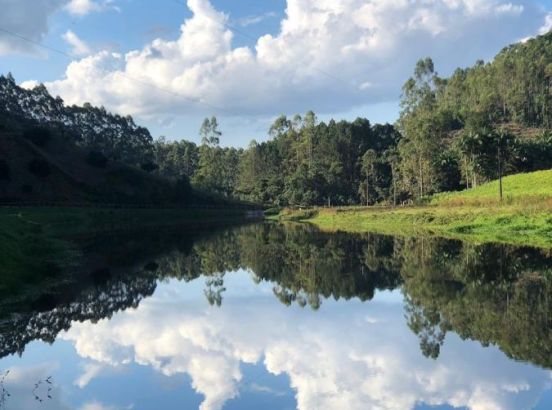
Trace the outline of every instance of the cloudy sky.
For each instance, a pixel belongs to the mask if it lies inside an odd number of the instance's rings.
[[[264,140],[269,123],[278,115],[315,110],[321,119],[366,117],[375,122],[393,121],[398,117],[400,89],[419,57],[432,56],[441,75],[448,75],[455,67],[470,65],[480,58],[488,60],[507,44],[546,32],[552,25],[552,0],[186,0],[0,0],[0,72],[11,72],[25,87],[43,81],[53,94],[60,95],[68,104],[90,102],[124,114],[132,114],[156,136],[165,135],[169,138],[198,140],[197,133],[202,117],[216,114],[222,125],[224,145],[246,145],[251,139]]]

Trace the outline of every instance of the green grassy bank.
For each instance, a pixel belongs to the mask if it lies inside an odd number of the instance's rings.
[[[503,179],[504,199],[501,203],[498,197],[498,181],[492,182],[468,191],[440,194],[430,198],[427,205],[412,207],[373,207],[325,208],[302,210],[285,210],[277,217],[282,220],[308,221],[327,231],[368,232],[401,235],[408,235],[425,233],[479,242],[496,242],[552,248],[552,170],[510,176]]]

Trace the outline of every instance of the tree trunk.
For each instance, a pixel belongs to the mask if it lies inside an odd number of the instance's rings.
[[[503,192],[502,177],[502,173],[501,154],[501,150],[499,146],[497,155],[498,159],[498,166],[499,186],[499,190],[500,200],[502,203],[503,197]]]
[[[366,206],[369,206],[369,181],[367,177],[366,182]]]

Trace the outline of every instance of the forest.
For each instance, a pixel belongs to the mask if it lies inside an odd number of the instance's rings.
[[[451,191],[474,187],[503,175],[552,168],[552,33],[506,47],[490,62],[477,61],[472,67],[457,70],[448,78],[439,76],[430,57],[421,59],[402,89],[400,119],[393,125],[372,124],[367,120],[318,122],[314,112],[289,118],[283,115],[277,118],[268,130],[269,140],[259,143],[253,140],[246,149],[223,148],[219,146],[221,135],[216,118],[206,119],[201,127],[202,142],[199,147],[189,141],[169,142],[161,139],[154,142],[154,161],[159,167],[156,172],[175,178],[187,177],[195,185],[227,196],[265,204],[285,205],[326,205],[389,204],[408,203],[438,192]]]
[[[431,58],[420,59],[402,89],[400,118],[393,124],[373,124],[367,119],[320,122],[313,111],[290,117],[283,114],[275,119],[261,142],[252,141],[247,148],[222,147],[224,136],[216,117],[206,118],[198,131],[202,143],[162,138],[154,140],[147,129],[137,126],[132,118],[111,114],[102,107],[84,106],[65,106],[61,98],[51,96],[43,85],[27,90],[17,86],[11,74],[0,78],[0,132],[3,126],[1,117],[7,114],[59,127],[96,162],[119,162],[169,180],[180,186],[188,186],[229,199],[271,206],[395,205],[417,202],[434,193],[472,188],[504,175],[552,168],[552,33],[505,47],[491,62],[478,61],[471,67],[458,69],[448,78],[439,75]]]

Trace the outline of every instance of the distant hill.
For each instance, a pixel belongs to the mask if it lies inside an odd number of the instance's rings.
[[[147,129],[136,125],[130,116],[125,117],[107,112],[103,107],[98,108],[86,103],[83,107],[65,105],[61,98],[51,96],[42,84],[29,91],[18,86],[12,76],[0,76],[0,203],[18,203],[93,204],[172,206],[212,205],[235,206],[234,202],[193,189],[186,177],[168,179],[153,173],[158,167],[153,161],[153,139]]]
[[[187,180],[169,180],[149,173],[140,168],[112,160],[99,151],[76,145],[72,128],[59,123],[42,125],[37,121],[0,111],[0,203],[73,204],[147,205],[160,206],[181,206],[232,205],[227,201],[192,189]]]

